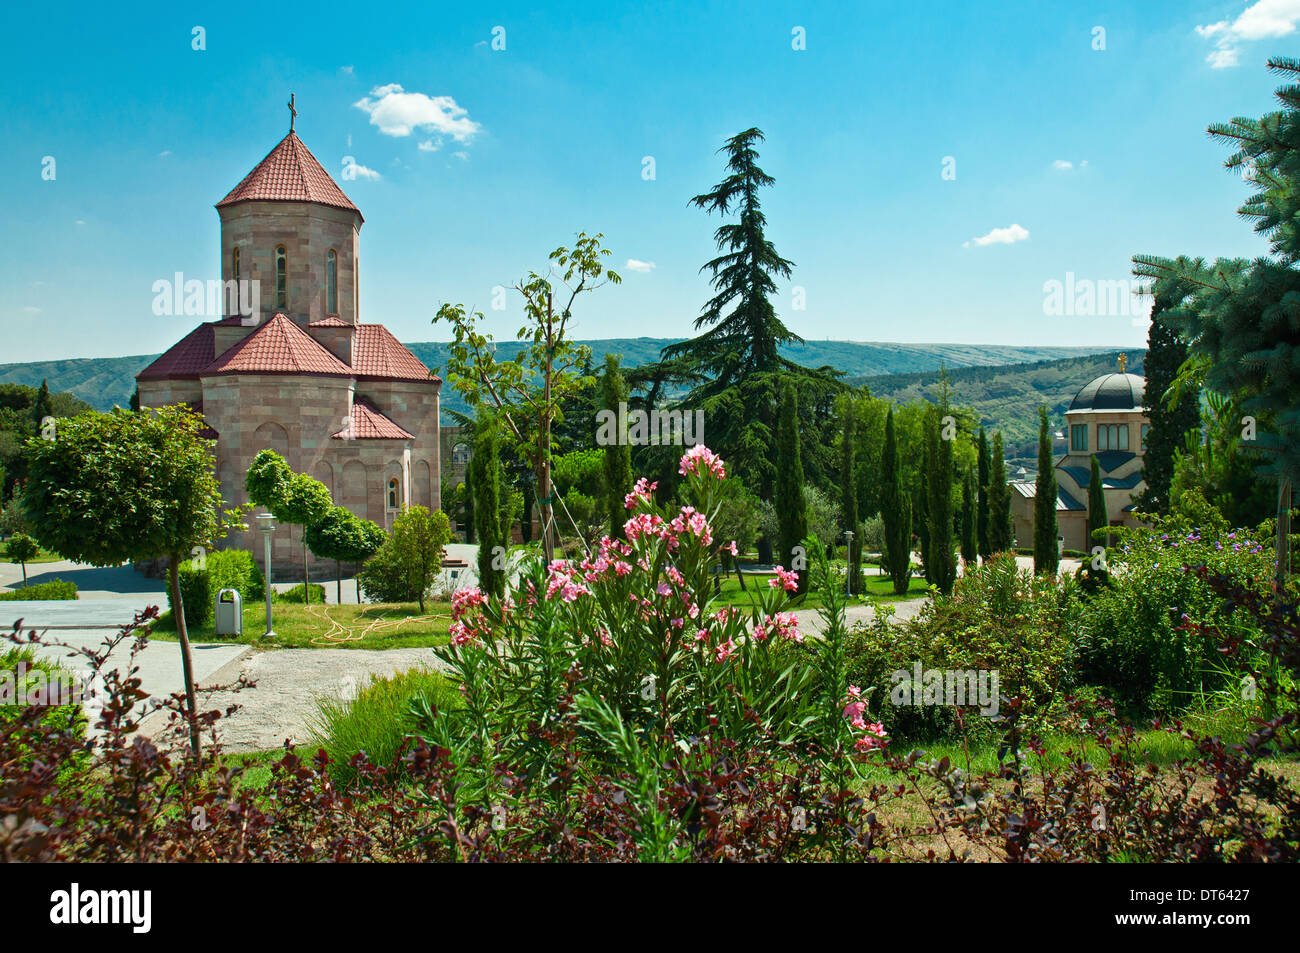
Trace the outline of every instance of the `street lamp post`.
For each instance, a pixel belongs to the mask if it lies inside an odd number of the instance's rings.
[[[272,554],[272,532],[276,527],[275,518],[270,512],[257,515],[258,524],[264,540],[265,598],[266,618],[265,631],[261,638],[270,639],[277,637],[272,628],[272,572],[271,568]]]
[[[846,596],[851,597],[852,593],[851,588],[853,564],[852,557],[852,542],[854,535],[853,531],[845,531],[847,543],[846,548]]]

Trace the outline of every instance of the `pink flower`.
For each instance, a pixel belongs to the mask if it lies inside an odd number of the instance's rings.
[[[773,588],[783,587],[788,592],[795,592],[798,588],[798,574],[793,571],[788,571],[779,565],[774,568],[776,578],[769,580],[768,585]]]
[[[641,477],[634,486],[633,491],[625,496],[625,508],[632,509],[641,503],[651,501],[651,493],[658,487],[658,482],[649,482],[645,477]]]
[[[723,460],[702,444],[697,444],[689,449],[680,459],[679,468],[679,474],[683,475],[694,474],[699,475],[706,471],[710,472],[720,478],[725,478],[726,474]]]
[[[721,664],[734,653],[736,648],[734,643],[730,638],[716,647],[715,652],[716,661]]]
[[[485,599],[484,595],[478,587],[469,587],[453,592],[451,600],[452,616],[453,620],[459,619],[471,608],[484,605]]]

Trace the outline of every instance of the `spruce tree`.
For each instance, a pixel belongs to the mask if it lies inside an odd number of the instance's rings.
[[[857,412],[856,402],[852,395],[846,395],[840,402],[842,420],[840,477],[842,530],[854,534],[847,539],[846,559],[848,577],[852,590],[857,590],[860,571],[861,535],[858,524],[858,488],[856,476]]]
[[[984,427],[979,430],[977,474],[977,547],[979,556],[985,560],[993,553],[990,535],[990,469],[989,446]]]
[[[1098,538],[1094,534],[1097,530],[1109,527],[1109,520],[1099,464],[1095,454],[1091,459],[1090,477],[1088,491],[1088,542],[1084,549],[1089,553],[1096,545],[1109,546],[1109,537]]]
[[[969,466],[963,486],[963,500],[961,520],[961,557],[968,568],[975,566],[978,556],[977,527],[978,492],[975,468]]]
[[[784,384],[777,428],[775,495],[775,505],[778,522],[778,561],[787,568],[797,568],[800,594],[807,592],[808,563],[802,547],[807,533],[806,502],[804,496],[804,473],[802,465],[796,391],[791,381]]]
[[[1175,305],[1172,291],[1162,288],[1155,296],[1144,367],[1146,381],[1143,408],[1150,422],[1142,463],[1143,480],[1148,484],[1138,503],[1144,511],[1167,514],[1170,508],[1170,496],[1176,453],[1184,448],[1186,434],[1199,425],[1199,388],[1180,388],[1174,406],[1170,408],[1167,396],[1188,356],[1188,347],[1161,318]]]
[[[880,471],[881,497],[880,512],[884,531],[882,564],[890,576],[895,594],[907,593],[911,572],[911,529],[912,517],[910,496],[903,488],[892,405],[887,413]]]
[[[1000,553],[1012,550],[1014,542],[1010,509],[1010,488],[1007,484],[1002,435],[999,431],[994,434],[989,479],[989,545],[992,553]]]
[[[631,447],[620,432],[617,440],[604,448],[605,508],[609,522],[609,533],[612,538],[624,539],[624,525],[628,515],[625,508],[625,498],[632,488]],[[620,403],[627,402],[628,390],[620,369],[618,356],[606,353],[601,393],[603,408],[612,412],[618,418]]]
[[[1055,574],[1059,563],[1058,540],[1058,527],[1056,508],[1058,495],[1052,447],[1052,437],[1046,405],[1039,405],[1040,423],[1035,502],[1034,543],[1034,556],[1035,572]]]
[[[468,469],[469,486],[473,501],[473,517],[478,546],[477,564],[480,589],[486,594],[500,596],[504,590],[505,577],[504,564],[505,541],[501,523],[501,472],[498,425],[491,415],[481,411],[475,430],[475,443]]]

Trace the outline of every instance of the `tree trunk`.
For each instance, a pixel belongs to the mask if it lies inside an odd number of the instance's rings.
[[[193,674],[192,657],[179,581],[179,567],[180,557],[178,553],[172,553],[168,555],[169,563],[169,582],[173,606],[173,612],[181,648],[183,677],[187,701],[191,748],[196,759],[201,759],[201,746],[200,731],[197,719],[197,704]]]
[[[341,562],[336,559],[336,601],[341,606]]]
[[[26,588],[27,584],[27,578],[26,571],[25,562],[20,564],[21,566],[23,581],[23,587]]]
[[[740,586],[742,591],[748,591],[738,557],[732,560]]]
[[[308,569],[308,550],[305,537],[306,531],[306,527],[304,524],[303,529],[303,537],[302,541],[304,574],[304,605],[310,604],[310,595]]]

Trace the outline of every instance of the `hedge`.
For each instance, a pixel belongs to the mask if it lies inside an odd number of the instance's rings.
[[[51,581],[34,584],[11,591],[0,592],[0,601],[51,600],[74,600],[78,598],[76,584],[70,581],[56,579]]]
[[[193,562],[182,563],[179,570],[181,593],[187,626],[207,626],[212,620],[215,599],[220,590],[228,588],[238,590],[245,605],[263,597],[264,577],[252,554],[239,548],[213,552],[206,557],[205,568],[201,570],[194,568]],[[169,605],[174,613],[170,590],[168,594]]]

